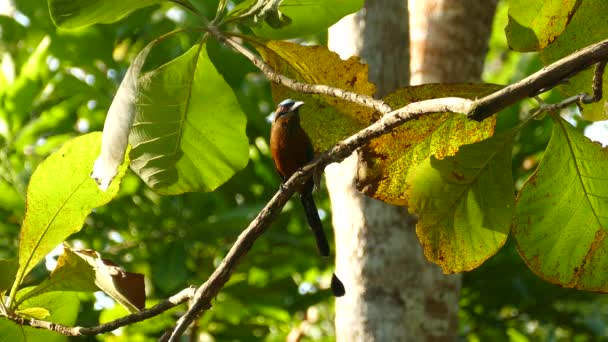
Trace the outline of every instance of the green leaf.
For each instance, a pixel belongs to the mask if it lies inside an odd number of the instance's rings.
[[[457,154],[440,160],[434,157],[427,158],[407,177],[409,203],[409,209],[418,215],[416,231],[427,258],[440,265],[445,273],[455,273],[474,269],[498,251],[506,241],[512,220],[514,205],[514,188],[511,173],[511,154],[514,130],[505,134],[493,137],[474,144],[461,146]]]
[[[605,272],[608,268],[608,241],[607,237],[608,221],[608,150],[597,143],[592,142],[561,118],[555,118],[551,140],[541,162],[534,174],[526,182],[519,193],[516,203],[516,219],[513,230],[519,252],[530,269],[541,278],[564,287],[595,291],[608,292],[608,279]]]
[[[274,16],[257,26],[251,27],[257,36],[270,39],[288,39],[317,33],[325,30],[342,18],[347,15],[355,12],[360,9],[363,4],[363,0],[283,0],[280,5]],[[281,18],[280,14],[289,18],[290,22]]]
[[[57,261],[57,265],[49,277],[22,297],[21,300],[25,300],[31,297],[35,297],[44,293],[55,291],[72,291],[93,292],[99,290],[95,283],[95,273],[92,267],[85,261],[81,258],[64,243],[64,251]]]
[[[139,311],[143,309],[145,305],[145,291],[144,276],[141,274],[127,272],[121,267],[109,260],[103,259],[96,251],[85,249],[74,249],[72,258],[79,258],[86,262],[93,271],[93,279],[96,286],[118,302],[127,309],[131,313]],[[88,284],[91,279],[86,279]]]
[[[162,194],[176,194],[195,191],[213,191],[245,166],[248,160],[248,141],[245,133],[246,119],[232,90],[215,68],[209,59],[203,43],[193,47],[183,55],[141,77],[135,118],[128,142],[133,146],[130,155],[132,159],[131,168],[154,190]]]
[[[29,316],[30,313],[39,314],[50,313],[50,315],[44,319],[51,322],[71,326],[75,324],[79,309],[79,301],[77,295],[72,292],[52,292],[26,300],[18,307],[17,312],[24,312]],[[22,342],[42,341],[49,342],[69,341],[67,337],[56,332],[19,325],[0,316],[1,341]],[[27,293],[31,288],[25,288],[17,293],[18,298]]]
[[[64,243],[64,253],[60,256],[55,269],[47,279],[20,298],[20,301],[46,293],[54,291],[68,291],[91,292],[101,290],[113,298],[131,312],[135,312],[144,309],[145,294],[144,276],[140,274],[130,273],[108,260],[102,259],[98,253],[92,250],[84,249],[73,249]]]
[[[159,41],[153,41],[141,50],[128,69],[113,99],[105,119],[102,137],[102,143],[100,155],[96,160],[94,164],[91,176],[98,184],[100,188],[105,191],[111,183],[118,171],[119,167],[123,162],[128,148],[128,141],[136,110],[136,98],[138,91],[138,79],[143,66],[151,49]]]
[[[99,23],[111,23],[119,20],[134,10],[162,2],[161,0],[129,0],[125,1],[121,0],[49,0],[49,9],[52,20],[58,27],[72,29]]]
[[[543,64],[547,65],[580,49],[608,38],[608,26],[605,19],[608,17],[608,1],[583,1],[574,15],[565,30],[554,43],[539,52]],[[571,77],[558,88],[564,95],[569,96],[575,95],[583,92],[592,93],[593,68],[588,69]],[[608,87],[604,87],[603,92],[602,100],[595,103],[583,105],[582,116],[587,120],[598,121],[608,119]],[[608,73],[604,73],[603,80],[604,84],[608,83]]]
[[[20,284],[24,276],[49,252],[73,233],[80,231],[85,220],[92,209],[108,203],[118,192],[119,181],[113,182],[108,191],[104,192],[98,189],[97,185],[89,176],[92,169],[93,162],[100,148],[101,133],[97,132],[81,136],[70,141],[40,164],[31,177],[27,192],[26,214],[21,231],[19,250],[19,259],[20,267],[18,272],[16,285]],[[119,173],[119,180],[126,170],[126,163],[124,163]]]
[[[565,29],[581,2],[581,0],[509,0],[509,21],[505,31],[510,49],[518,51],[537,51],[543,49],[557,39],[557,38]]]
[[[424,116],[407,122],[390,133],[375,139],[361,149],[362,162],[359,166],[357,185],[358,189],[367,195],[386,202],[398,205],[408,205],[407,191],[410,184],[407,180],[408,174],[424,160],[432,156],[441,159],[455,154],[461,145],[474,143],[492,136],[494,129],[495,115],[481,122],[469,120],[464,115],[451,113],[438,113]],[[383,99],[393,108],[400,108],[410,103],[433,98],[448,97],[456,97],[473,98],[480,97],[498,90],[500,86],[488,84],[429,84],[400,89]]]
[[[26,308],[14,311],[19,315],[24,316],[25,316],[37,319],[43,320],[49,317],[50,313],[47,309],[38,307],[33,307],[29,308]]]
[[[0,259],[0,293],[10,288],[14,281],[19,266],[17,258],[11,259]]]

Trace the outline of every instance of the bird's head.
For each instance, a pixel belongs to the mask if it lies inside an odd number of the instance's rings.
[[[275,120],[285,115],[291,114],[291,113],[295,114],[298,112],[298,108],[302,106],[305,103],[301,101],[296,101],[291,99],[287,99],[279,103],[275,112]]]

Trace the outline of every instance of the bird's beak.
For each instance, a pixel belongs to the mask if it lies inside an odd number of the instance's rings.
[[[290,111],[293,111],[297,109],[303,105],[304,105],[304,102],[302,101],[296,101],[292,106],[290,109]]]

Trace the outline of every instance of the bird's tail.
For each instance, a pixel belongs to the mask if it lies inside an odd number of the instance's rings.
[[[315,236],[317,247],[321,256],[329,256],[329,244],[322,225],[312,194],[312,186],[310,189],[306,189],[300,194],[300,198],[303,205],[308,223]]]
[[[314,233],[318,250],[323,257],[329,256],[329,244],[322,225],[312,194],[313,187],[311,183],[310,186],[306,186],[305,190],[299,195],[304,208],[309,226]],[[331,285],[331,289],[335,297],[342,297],[345,293],[345,289],[343,284],[335,274],[332,274]]]

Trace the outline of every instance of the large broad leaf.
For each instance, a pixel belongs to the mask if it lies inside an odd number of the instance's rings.
[[[561,118],[556,118],[551,139],[538,169],[527,181],[519,193],[516,204],[516,221],[513,231],[520,254],[532,271],[547,281],[566,287],[596,291],[608,292],[608,241],[607,237],[608,221],[608,149],[604,148],[585,137]]]
[[[76,322],[79,309],[79,301],[75,292],[52,292],[26,300],[15,310],[26,317],[33,317],[60,324],[71,326]],[[19,325],[0,316],[0,341],[25,342],[38,341],[53,342],[68,341],[67,337],[56,332]],[[17,295],[17,299],[26,294],[33,288],[27,288],[22,290]]]
[[[324,84],[370,96],[375,93],[375,85],[369,82],[367,76],[368,66],[360,63],[357,57],[353,57],[347,60],[343,60],[335,53],[322,46],[303,46],[293,43],[277,41],[271,41],[266,43],[256,42],[256,47],[266,61],[270,65],[278,72],[301,82],[313,84]],[[301,122],[302,126],[310,138],[316,151],[324,151],[339,141],[368,126],[378,117],[373,110],[330,96],[302,94],[273,82],[272,87],[273,100],[277,103],[287,98],[297,99],[306,102],[300,110]]]
[[[138,90],[138,80],[142,68],[151,49],[157,42],[153,41],[140,51],[137,56],[129,67],[125,76],[121,82],[119,88],[112,101],[105,120],[102,136],[102,144],[100,153],[94,164],[91,176],[99,185],[100,189],[105,191],[111,183],[124,159],[128,146],[129,135],[136,111],[136,101]]]
[[[409,205],[409,209],[419,215],[416,231],[427,258],[440,265],[445,273],[455,273],[474,269],[497,252],[506,241],[512,220],[514,204],[514,190],[511,172],[511,153],[514,130],[506,134],[493,137],[475,144],[462,146],[456,155],[447,157],[441,160],[434,157],[426,159],[407,177]]]
[[[161,194],[176,194],[195,191],[212,191],[245,166],[248,160],[248,141],[245,133],[246,119],[232,90],[215,68],[209,58],[203,44],[194,46],[184,54],[159,68],[146,74],[141,78],[135,120],[128,140],[133,147],[130,154],[132,159],[131,167],[148,185]]]
[[[358,178],[358,189],[371,197],[402,206],[407,204],[408,174],[424,160],[433,156],[439,159],[455,154],[461,145],[474,143],[490,137],[493,133],[495,119],[494,115],[481,122],[473,121],[460,114],[446,113],[440,113],[429,115],[424,115],[409,121],[400,127],[387,134],[373,140],[369,144],[362,148],[362,162],[359,167]],[[444,85],[431,84],[419,86],[403,88],[386,97],[385,101],[394,108],[400,108],[410,103],[433,98],[454,96],[468,98],[480,97],[499,89],[499,86],[486,84],[462,84]]]
[[[251,27],[257,36],[272,39],[288,39],[317,33],[327,29],[341,18],[360,9],[363,4],[363,0],[283,0],[277,8],[266,10],[265,16],[261,18],[254,17],[260,12],[251,14],[245,18],[252,18],[254,23],[259,21],[258,25]],[[252,0],[244,2],[233,10],[229,16],[236,17],[242,16],[256,4],[260,2],[259,0]],[[280,1],[266,1],[275,4]]]
[[[537,51],[543,49],[554,41],[565,29],[581,2],[581,0],[509,0],[509,21],[505,30],[508,42],[510,48],[517,51]]]
[[[47,279],[19,299],[24,300],[49,292],[58,291],[73,291],[92,292],[101,290],[113,298],[131,312],[139,311],[144,308],[145,295],[144,276],[140,274],[130,273],[106,259],[102,259],[98,253],[92,250],[78,249],[73,249],[64,243],[64,252],[58,259],[57,266]]]
[[[608,16],[608,1],[587,1],[582,2],[566,29],[557,40],[546,48],[540,51],[540,56],[543,63],[547,65],[584,47],[608,38],[608,25],[606,25],[606,19]],[[583,92],[592,93],[592,87],[593,71],[591,67],[590,69],[580,73],[567,80],[558,89],[566,95],[570,96]],[[582,113],[584,118],[588,120],[598,121],[608,119],[608,87],[604,87],[602,100],[596,103],[584,105]],[[608,73],[605,73],[603,79],[604,85],[608,80]]]
[[[19,250],[19,261],[20,265],[17,277],[18,285],[25,275],[48,253],[72,234],[80,230],[86,218],[92,209],[108,203],[118,192],[119,182],[115,180],[106,193],[99,190],[96,184],[89,176],[94,160],[100,149],[101,133],[95,132],[75,138],[67,143],[41,163],[33,174],[28,186],[26,214],[21,231]],[[126,170],[126,162],[120,169],[118,179],[119,181]]]
[[[60,27],[73,29],[98,23],[111,23],[119,20],[131,12],[137,9],[161,2],[161,0],[63,0],[49,0],[48,2],[51,18],[55,24]]]
[[[94,283],[95,277],[93,268],[85,261],[76,255],[67,244],[64,244],[64,252],[58,259],[56,267],[48,278],[22,296],[20,300],[25,300],[48,292],[59,291],[72,291],[93,292],[98,290]]]

